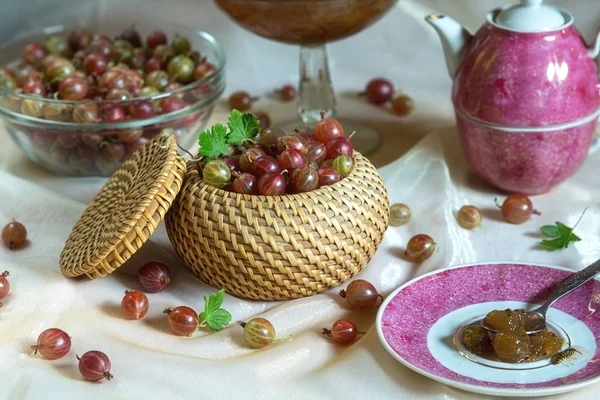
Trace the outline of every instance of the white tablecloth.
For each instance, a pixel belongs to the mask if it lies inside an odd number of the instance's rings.
[[[162,224],[142,250],[114,274],[101,280],[68,280],[59,273],[58,257],[71,228],[105,179],[61,178],[46,172],[28,161],[2,131],[0,135],[0,226],[14,217],[28,226],[30,245],[14,253],[0,246],[0,270],[10,270],[11,293],[0,310],[0,399],[173,399],[224,398],[379,399],[481,399],[485,397],[458,391],[423,377],[398,364],[380,345],[373,324],[376,312],[355,313],[345,308],[336,290],[315,297],[285,302],[252,302],[226,296],[225,306],[237,321],[260,315],[272,321],[280,338],[293,334],[292,342],[254,351],[243,344],[242,330],[235,323],[220,333],[200,332],[192,339],[170,335],[162,308],[183,305],[201,309],[204,294],[214,290],[191,276],[173,252]],[[591,155],[576,176],[549,194],[533,198],[543,215],[517,227],[501,221],[493,199],[501,193],[481,182],[470,170],[461,152],[454,129],[449,98],[450,85],[436,36],[422,23],[422,16],[431,10],[415,3],[403,2],[379,23],[356,37],[331,45],[335,83],[341,94],[340,114],[354,115],[382,130],[387,145],[372,157],[381,169],[392,203],[403,202],[412,207],[413,219],[407,226],[389,229],[376,256],[359,277],[371,281],[385,295],[407,280],[440,267],[476,261],[511,260],[551,263],[580,269],[600,255],[599,154]],[[214,32],[229,53],[229,91],[242,88],[261,93],[285,81],[295,81],[297,49],[272,43],[245,33],[206,3],[199,14],[196,5],[183,2],[178,10],[184,21]],[[174,276],[172,285],[164,293],[150,295],[150,313],[140,321],[123,320],[119,306],[125,289],[137,289],[137,267],[150,259],[168,263]],[[400,120],[359,100],[353,95],[365,81],[377,74],[390,77],[417,101],[415,114]],[[539,226],[559,220],[571,226],[586,206],[591,206],[577,230],[583,240],[566,250],[550,253],[539,248]],[[73,351],[64,359],[52,362],[31,355],[30,347],[43,329],[59,326],[73,337]],[[92,384],[81,380],[74,354],[98,348],[111,357],[114,381]],[[351,318],[367,334],[351,346],[340,348],[321,336],[320,331],[340,318]],[[439,244],[439,252],[421,265],[408,262],[402,256],[404,244],[415,233],[429,233]],[[464,231],[455,223],[453,213],[464,204],[475,204],[485,212],[482,230]],[[265,99],[256,107],[272,111],[275,122],[293,117],[295,107]],[[598,386],[555,397],[562,399],[597,399]],[[225,119],[223,107],[214,114],[211,123]],[[268,54],[275,63],[261,64],[260,54]],[[164,2],[151,12],[166,12],[168,5]],[[427,136],[427,131],[449,126]],[[356,58],[357,47],[366,56]],[[235,66],[244,65],[243,75]],[[404,152],[422,138],[416,146]]]

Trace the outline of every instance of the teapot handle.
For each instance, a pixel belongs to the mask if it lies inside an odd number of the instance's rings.
[[[600,53],[600,30],[599,30],[596,36],[596,37],[595,41],[592,46],[588,47],[588,55],[592,58],[597,58]]]

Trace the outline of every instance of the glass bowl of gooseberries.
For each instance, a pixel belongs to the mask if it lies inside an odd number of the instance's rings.
[[[102,20],[43,28],[20,35],[0,47],[0,115],[9,134],[30,159],[56,174],[80,176],[111,176],[130,155],[166,128],[172,129],[181,147],[190,147],[197,139],[197,132],[203,129],[225,87],[224,71],[225,55],[220,45],[209,33],[167,23],[135,22],[106,17]]]

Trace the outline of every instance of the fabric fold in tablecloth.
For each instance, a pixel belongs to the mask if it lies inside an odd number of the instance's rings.
[[[114,274],[96,281],[63,278],[58,267],[58,257],[69,231],[85,207],[83,203],[5,172],[0,172],[0,221],[16,218],[28,227],[31,244],[17,253],[0,247],[1,268],[10,270],[11,293],[0,311],[0,374],[3,378],[0,399],[77,398],[96,399],[141,398],[237,398],[246,397],[277,398],[283,394],[291,398],[369,398],[438,399],[443,392],[450,398],[473,399],[482,397],[456,391],[420,376],[398,364],[380,345],[373,325],[376,310],[361,313],[348,310],[337,293],[341,287],[313,297],[285,302],[265,302],[247,301],[227,296],[224,307],[231,311],[235,322],[260,315],[272,321],[279,337],[295,336],[290,343],[274,345],[262,350],[248,349],[243,342],[242,329],[234,324],[219,333],[201,331],[193,339],[176,337],[169,332],[163,308],[185,305],[201,310],[203,294],[213,290],[189,274],[171,248],[162,225],[138,254]],[[447,129],[428,136],[404,156],[381,170],[392,203],[403,202],[412,207],[412,221],[404,227],[390,227],[375,257],[359,277],[370,281],[385,295],[407,280],[434,269],[460,263],[489,260],[517,260],[554,263],[578,269],[595,258],[600,247],[598,198],[600,189],[588,184],[600,163],[597,156],[592,156],[575,177],[548,195],[534,197],[534,204],[544,214],[519,227],[502,222],[493,199],[502,194],[483,183],[471,172],[462,155],[454,129]],[[120,314],[120,302],[126,289],[137,288],[136,274],[138,266],[150,259],[168,263],[173,273],[173,283],[164,293],[149,294],[150,312],[140,321],[125,321]],[[539,226],[559,220],[571,225],[588,204],[590,208],[577,231],[584,240],[563,251],[551,253],[539,248]],[[50,327],[60,327],[73,337],[73,351],[64,359],[51,362],[32,355],[29,348],[41,331]],[[115,380],[96,385],[82,382],[74,355],[93,349],[104,351],[111,358]],[[352,346],[337,347],[320,334],[321,328],[328,327],[338,318],[351,318],[367,334]],[[427,233],[435,239],[440,248],[432,258],[419,265],[409,262],[403,255],[404,245],[413,234]],[[455,212],[463,204],[474,204],[482,209],[484,216],[482,228],[469,231],[459,228],[454,219]],[[104,180],[90,179],[79,182],[90,193],[98,190]],[[595,387],[570,395],[569,399],[583,399]]]

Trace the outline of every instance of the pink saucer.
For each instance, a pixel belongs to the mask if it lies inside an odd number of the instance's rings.
[[[454,333],[465,323],[494,309],[515,308],[531,309],[544,302],[555,287],[575,272],[557,266],[508,263],[484,263],[459,266],[433,272],[417,278],[403,285],[388,296],[380,308],[377,318],[377,329],[380,340],[389,353],[407,367],[429,378],[460,389],[483,394],[510,396],[539,396],[568,392],[600,381],[600,342],[600,316],[594,312],[600,308],[600,282],[594,280],[555,303],[547,315],[548,323],[562,334],[567,344],[581,350],[582,355],[560,365],[553,365],[548,361],[515,365],[497,362],[481,363],[461,355],[453,338]]]

